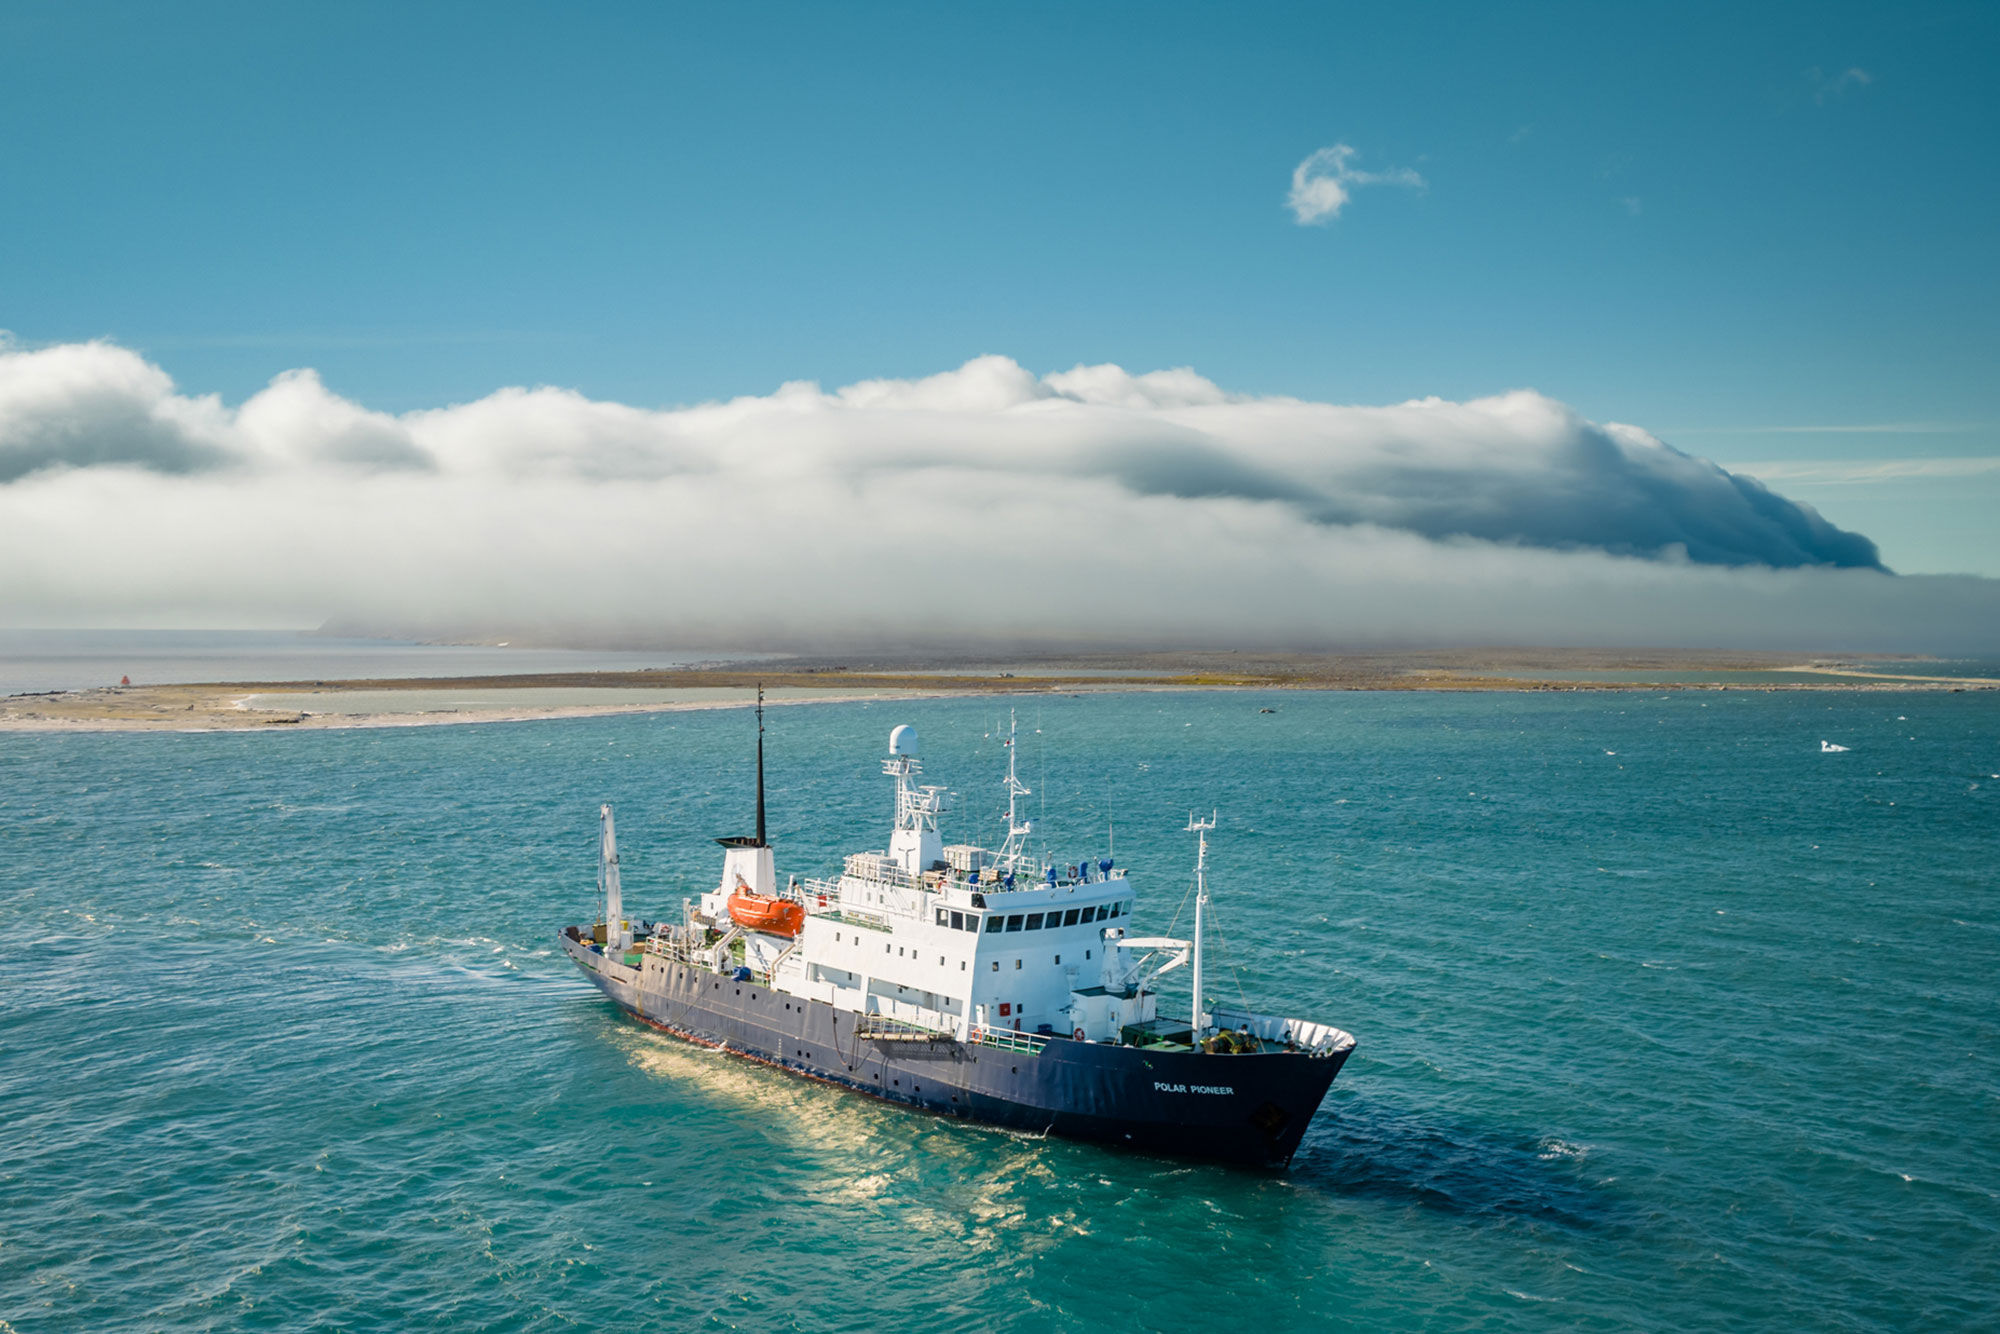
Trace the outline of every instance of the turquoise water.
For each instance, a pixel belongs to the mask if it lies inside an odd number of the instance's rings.
[[[592,907],[596,804],[617,803],[629,903],[670,906],[717,874],[715,835],[743,832],[751,813],[745,711],[298,735],[0,736],[0,1329],[45,1330],[469,1328],[1153,1330],[1254,1322],[1267,1328],[1912,1330],[2000,1325],[2000,694],[1671,695],[1156,694],[1022,700],[1026,776],[1066,859],[1114,842],[1142,892],[1137,928],[1166,929],[1188,883],[1187,810],[1220,807],[1214,883],[1228,957],[1221,993],[1341,1024],[1361,1040],[1288,1175],[1260,1175],[1010,1135],[917,1116],[677,1043],[622,1019],[559,959],[549,937]],[[919,723],[932,777],[963,792],[954,835],[974,832],[998,806],[995,701],[784,707],[770,713],[771,809],[781,871],[824,872],[844,849],[884,842],[890,794],[875,762],[893,721]]]
[[[605,651],[424,643],[324,636],[304,631],[128,630],[0,629],[0,695],[114,686],[125,676],[140,686],[192,682],[394,678],[659,669],[718,660],[745,661],[773,655],[706,651]]]

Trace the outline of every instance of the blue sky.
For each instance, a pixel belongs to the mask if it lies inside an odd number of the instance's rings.
[[[467,401],[505,385],[554,384],[630,404],[665,405],[770,391],[782,381],[922,376],[997,352],[1039,373],[1110,361],[1135,371],[1187,365],[1231,390],[1354,403],[1484,396],[1524,386],[1728,464],[1775,465],[1773,485],[1876,539],[1896,569],[2000,574],[1999,508],[2000,188],[1999,12],[1992,5],[1342,8],[1330,6],[133,6],[15,3],[0,15],[0,326],[30,345],[109,337],[169,371],[183,392],[243,400],[289,367],[315,367],[335,394],[390,413]],[[1339,143],[1357,169],[1421,177],[1356,187],[1337,217],[1302,226],[1285,205],[1294,168]]]

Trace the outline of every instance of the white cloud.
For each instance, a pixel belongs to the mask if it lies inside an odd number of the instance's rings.
[[[1986,423],[1918,422],[1804,425],[1718,426],[1671,428],[1669,433],[1678,435],[1821,434],[1958,434],[1988,429]]]
[[[1297,165],[1293,173],[1287,203],[1299,225],[1323,224],[1337,217],[1350,198],[1353,188],[1369,185],[1388,184],[1421,189],[1427,187],[1424,179],[1414,169],[1398,168],[1377,172],[1360,171],[1351,165],[1359,152],[1344,142],[1316,150]]]
[[[0,353],[1,624],[284,623],[323,619],[424,634],[530,630],[740,645],[1095,639],[1271,645],[1395,640],[1933,648],[2000,633],[2000,582],[1900,579],[1873,568],[1873,545],[1753,481],[1676,450],[1637,427],[1595,423],[1529,390],[1463,403],[1430,398],[1374,408],[1230,393],[1188,368],[1139,374],[1100,364],[1039,377],[1001,356],[921,379],[868,381],[832,390],[800,381],[759,396],[651,411],[551,388],[505,389],[472,403],[391,416],[334,396],[309,372],[287,373],[239,407],[178,393],[166,375],[126,349],[87,345]]]
[[[1777,483],[1843,485],[1905,480],[1976,477],[2000,473],[2000,456],[1948,456],[1881,459],[1784,460],[1731,465],[1734,472]]]

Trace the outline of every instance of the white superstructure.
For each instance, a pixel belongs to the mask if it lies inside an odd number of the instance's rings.
[[[1073,865],[1051,864],[1025,851],[1032,824],[1018,817],[1017,799],[1030,791],[1018,780],[1011,724],[1007,745],[1008,836],[1000,849],[942,844],[937,824],[947,796],[940,786],[922,784],[916,729],[905,724],[893,730],[883,770],[896,784],[888,848],[849,855],[838,878],[794,880],[777,892],[768,845],[729,845],[722,885],[687,905],[684,928],[654,935],[649,950],[682,957],[698,954],[720,965],[733,958],[770,988],[848,1011],[963,1039],[980,1032],[1004,1031],[1116,1042],[1157,1018],[1153,979],[1187,961],[1194,948],[1189,940],[1127,937],[1133,896],[1124,872],[1107,857]],[[748,929],[731,917],[727,899],[743,887],[797,901],[804,907],[803,926],[795,940]]]

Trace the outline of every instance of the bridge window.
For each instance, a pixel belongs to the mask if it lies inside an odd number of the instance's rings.
[[[950,929],[960,930],[964,928],[964,916],[962,912],[952,910],[949,914],[948,925]],[[947,921],[941,916],[939,925],[947,925]]]
[[[940,907],[935,910],[936,914],[936,924],[941,927],[948,925],[948,913],[946,909]]]
[[[1063,924],[1065,927],[1077,925],[1079,921],[1080,910],[1076,909],[1070,909],[1064,915]]]
[[[1043,914],[1039,913],[1034,913],[1027,916],[1026,924],[1024,929],[1031,930],[1041,929],[1043,925]]]
[[[1006,930],[1009,932],[1017,932],[1022,930],[1022,925],[1023,917],[1017,914],[1006,917]]]
[[[994,915],[987,918],[987,926],[986,928],[988,933],[999,933],[1003,928],[1004,919],[998,915]]]
[[[1092,922],[1096,919],[1097,913],[1096,907],[1086,907],[1081,910],[1081,922],[1087,924]]]

